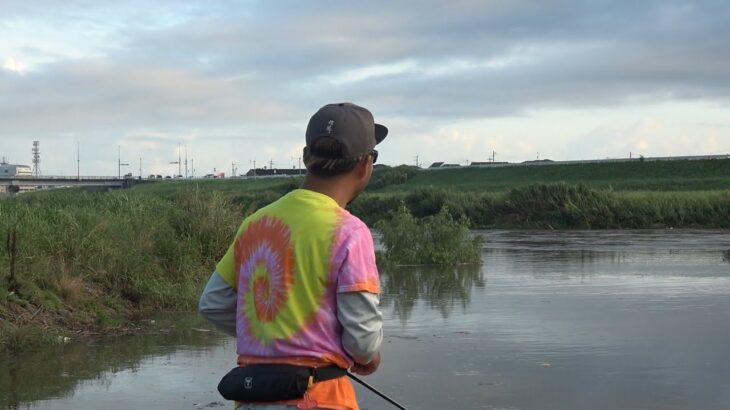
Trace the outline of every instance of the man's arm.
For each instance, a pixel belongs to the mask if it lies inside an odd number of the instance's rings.
[[[337,310],[338,318],[343,327],[342,343],[344,348],[354,360],[356,364],[353,370],[359,369],[358,373],[367,374],[374,372],[379,364],[379,351],[383,337],[383,320],[382,313],[378,310],[379,298],[377,294],[366,292],[345,292],[337,294]]]
[[[235,290],[229,286],[216,271],[211,276],[201,296],[198,308],[200,313],[209,321],[226,334],[236,337],[236,311],[237,295]]]

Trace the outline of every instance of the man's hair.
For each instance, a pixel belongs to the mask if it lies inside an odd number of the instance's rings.
[[[339,141],[330,137],[323,136],[316,139],[312,144],[304,149],[303,160],[308,172],[319,178],[327,178],[345,174],[354,169],[363,156],[348,159],[342,158],[343,152],[343,148]]]

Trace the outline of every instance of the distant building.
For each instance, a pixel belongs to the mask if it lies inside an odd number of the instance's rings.
[[[286,168],[282,169],[274,168],[257,168],[255,169],[251,169],[244,175],[247,177],[278,176],[295,176],[302,175],[306,174],[306,170],[302,169],[292,168],[290,169]]]
[[[22,165],[8,164],[4,158],[0,162],[0,178],[27,177],[33,177],[32,170],[31,166]],[[18,191],[32,191],[37,188],[33,186],[21,186]],[[8,193],[9,189],[5,186],[0,186],[0,193],[4,194]],[[17,190],[12,192],[18,192]]]
[[[0,177],[5,177],[28,176],[32,176],[32,167],[25,165],[19,165],[9,164],[4,162],[0,162]]]
[[[470,166],[479,167],[487,167],[497,165],[501,165],[510,164],[507,162],[498,162],[492,161],[480,162],[474,161],[469,164]]]
[[[426,169],[435,169],[450,168],[454,168],[461,167],[461,165],[456,163],[455,163],[434,162]]]

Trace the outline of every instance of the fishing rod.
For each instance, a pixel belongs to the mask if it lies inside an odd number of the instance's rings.
[[[387,401],[392,404],[398,408],[402,410],[407,410],[405,407],[395,401],[368,384],[364,381],[360,379],[348,371],[347,376],[349,377],[371,391]]]

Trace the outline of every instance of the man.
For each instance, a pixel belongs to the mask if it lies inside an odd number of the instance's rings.
[[[303,156],[307,174],[302,186],[256,212],[243,221],[228,252],[218,264],[201,297],[199,309],[204,316],[223,331],[237,337],[238,370],[248,372],[244,380],[237,380],[232,384],[256,390],[255,381],[272,377],[276,386],[288,384],[271,375],[277,364],[300,365],[312,376],[302,397],[265,403],[255,400],[237,403],[237,409],[290,409],[295,408],[358,409],[353,386],[345,376],[344,368],[365,376],[376,371],[380,363],[379,349],[382,341],[382,316],[378,309],[380,288],[372,237],[366,225],[346,210],[346,205],[358,196],[368,184],[378,152],[373,148],[387,136],[387,128],[374,122],[372,114],[366,109],[350,103],[327,104],[311,117],[306,132],[306,145]]]

